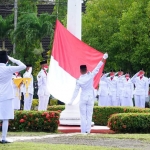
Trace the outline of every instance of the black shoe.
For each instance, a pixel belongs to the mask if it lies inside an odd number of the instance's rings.
[[[4,144],[11,143],[13,142],[11,142],[6,140],[2,140],[0,143]]]

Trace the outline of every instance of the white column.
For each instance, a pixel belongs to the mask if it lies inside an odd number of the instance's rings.
[[[68,31],[69,31],[75,36],[79,39],[81,40],[81,23],[82,7],[82,0],[68,0],[67,13],[67,27]],[[80,119],[79,104],[77,104],[75,105],[70,106],[68,105],[65,106],[65,110],[60,114],[60,124],[63,125],[80,125]]]
[[[81,40],[81,25],[82,27],[81,23],[82,9],[82,0],[68,0],[67,15],[67,27],[68,31],[69,31],[75,36],[79,39]]]

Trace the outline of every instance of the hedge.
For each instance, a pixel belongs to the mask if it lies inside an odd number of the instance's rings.
[[[94,106],[93,112],[93,116],[92,121],[96,124],[94,125],[99,125],[106,126],[108,121],[108,120],[112,114],[125,113],[135,113],[150,112],[150,109],[148,108],[144,108],[128,107],[106,107]],[[58,111],[60,112],[64,110],[65,108],[65,106],[63,105],[58,105],[54,106],[49,106],[48,109],[50,111]]]
[[[108,126],[111,128],[109,129],[116,131],[114,132],[123,133],[150,133],[150,113],[125,113],[127,114],[123,113],[119,113],[121,114],[115,114],[111,116],[108,120]]]
[[[146,112],[150,112],[150,109],[148,108],[146,108],[142,109],[144,108],[128,107],[104,107],[94,106],[93,115],[93,119],[92,119],[96,125],[102,125],[106,126],[108,121],[108,120],[112,114],[125,113],[139,113]]]
[[[12,131],[40,131],[55,132],[57,131],[59,123],[59,116],[60,116],[59,112],[55,111],[15,111],[15,116],[14,120],[10,120],[9,123],[9,130]]]

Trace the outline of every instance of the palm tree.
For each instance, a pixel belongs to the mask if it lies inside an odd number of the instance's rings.
[[[30,14],[26,14],[21,16],[21,18],[20,18],[16,29],[13,35],[14,40],[17,44],[21,45],[22,49],[27,50],[32,48],[32,51],[37,53],[37,54],[42,52],[40,51],[43,51],[41,40],[45,37],[50,36],[50,38],[53,34],[53,30],[51,20],[51,16],[48,14],[43,14],[38,17],[36,14],[32,13]]]

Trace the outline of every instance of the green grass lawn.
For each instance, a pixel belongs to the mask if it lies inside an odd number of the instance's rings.
[[[107,147],[109,148],[97,146],[91,146],[75,145],[70,145],[54,144],[43,144],[37,143],[21,142],[14,142],[16,143],[6,144],[1,144],[0,146],[0,150],[134,150],[132,149],[125,149],[115,148]]]
[[[80,145],[56,144],[43,143],[35,142],[29,142],[23,141],[25,142],[16,142],[9,144],[0,144],[0,150],[136,150],[138,149],[124,148],[104,147],[100,146],[92,146]],[[84,135],[78,134],[80,135],[72,135],[77,138],[91,139],[106,138],[124,139],[133,139],[137,140],[144,141],[144,143],[149,143],[150,141],[150,134],[94,134]],[[37,132],[36,132],[8,132],[8,139],[10,136],[10,140],[12,136],[25,136],[29,137],[34,136],[40,136],[56,134],[56,133]],[[0,134],[1,136],[1,131]]]

